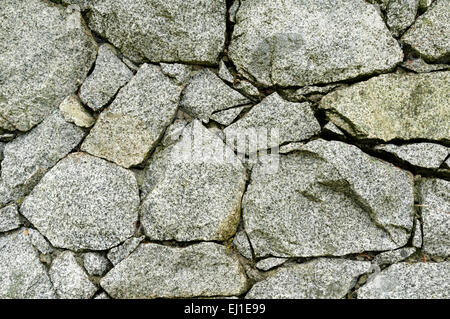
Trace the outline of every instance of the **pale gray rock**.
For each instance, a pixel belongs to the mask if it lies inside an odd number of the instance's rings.
[[[229,55],[240,73],[256,79],[257,82],[265,86],[303,86],[318,83],[329,83],[390,70],[403,60],[402,50],[387,28],[375,7],[362,0],[316,0],[312,1],[280,0],[248,0],[242,2],[236,16],[236,21],[229,50]]]
[[[210,132],[199,121],[194,120],[183,131],[180,141],[162,151],[155,161],[147,169],[145,188],[148,192],[141,206],[141,221],[146,235],[153,240],[173,240],[182,241],[205,240],[226,240],[235,234],[240,217],[240,205],[245,186],[246,178],[245,168],[229,147],[226,146],[220,138]]]
[[[237,107],[221,111],[214,113],[209,118],[223,125],[227,126],[231,124],[245,108],[245,106],[240,106],[242,107]]]
[[[427,178],[420,181],[419,192],[422,213],[423,229],[423,251],[431,255],[436,255],[446,257],[450,255],[450,182],[444,180]]]
[[[72,7],[71,8],[78,8],[76,7],[77,5],[79,10],[83,11],[89,9],[91,6],[96,0],[61,0],[62,3]]]
[[[223,61],[220,61],[219,66],[218,76],[224,81],[229,82],[227,83],[232,83],[234,82],[234,78],[233,76],[228,69]]]
[[[450,80],[450,72],[434,72],[426,74],[393,74],[381,75],[345,88],[334,91],[325,96],[321,101],[319,107],[325,110],[330,120],[340,128],[359,138],[376,139],[387,141],[394,139],[401,139],[405,140],[419,138],[434,140],[450,140],[450,96],[448,92],[448,84]]]
[[[101,294],[96,295],[93,299],[112,299],[104,292],[99,293]]]
[[[122,61],[129,69],[133,71],[133,73],[136,73],[138,71],[139,67],[138,65],[132,62],[132,61],[125,57],[122,57]]]
[[[116,265],[129,256],[137,247],[140,243],[144,240],[145,236],[140,236],[142,237],[132,237],[128,239],[121,245],[110,249],[108,252],[107,256],[109,260],[114,266]]]
[[[308,96],[314,94],[325,94],[331,91],[340,86],[342,85],[338,84],[328,84],[330,85],[318,86],[306,86],[299,89],[293,90],[295,89],[286,89],[282,90],[283,95],[289,100],[295,102],[301,102],[306,100],[306,96]]]
[[[32,130],[23,135],[19,136],[5,146],[4,155],[4,160],[2,161],[1,178],[0,183],[7,190],[4,192],[0,192],[0,205],[19,198],[25,195],[35,186],[42,176],[62,158],[66,155],[79,144],[85,135],[84,131],[80,128],[72,124],[65,121],[58,111],[55,112]]]
[[[173,79],[177,84],[182,85],[186,84],[188,81],[190,77],[192,70],[192,66],[184,64],[168,63],[162,63],[160,64],[161,68],[161,71],[167,76]]]
[[[270,257],[272,258],[267,258],[260,261],[256,263],[255,267],[261,270],[266,271],[281,265],[285,263],[288,259],[286,258],[280,258]]]
[[[423,15],[419,17],[411,28],[410,27],[400,40],[413,49],[420,57],[429,62],[437,62],[441,61],[447,64],[450,60],[450,39],[448,35],[450,32],[450,10],[448,0],[436,0],[428,10]]]
[[[447,64],[429,64],[422,60],[423,59],[417,58],[419,59],[411,59],[406,61],[401,64],[402,67],[415,72],[418,73],[427,73],[435,71],[444,70],[449,70],[450,66]]]
[[[223,80],[227,82],[231,85],[232,85],[234,89],[245,95],[249,96],[253,98],[258,98],[260,95],[259,90],[248,81],[244,79],[235,79],[228,69],[223,61],[220,61],[219,66],[218,76]]]
[[[217,64],[219,55],[225,45],[226,17],[226,1],[200,0],[183,1],[177,0],[105,0],[95,2],[92,7],[89,22],[90,28],[98,33],[109,41],[125,55],[137,62],[148,60],[155,62],[185,62],[199,64]]]
[[[22,223],[21,219],[18,212],[16,204],[11,204],[1,208],[0,209],[0,232],[4,232],[19,228]]]
[[[284,143],[288,142],[305,140],[320,132],[320,126],[312,111],[310,103],[296,103],[283,100],[277,93],[273,93],[256,105],[241,119],[224,129],[225,135],[232,140],[234,138],[241,139],[248,138],[249,147],[245,150],[250,153],[262,149],[267,149],[278,146]],[[267,133],[266,139],[262,134]],[[251,134],[252,130],[257,134]],[[235,146],[238,148],[239,143]],[[278,138],[274,135],[277,134]]]
[[[24,228],[2,236],[0,234],[0,299],[51,299],[56,297],[53,287],[45,267],[39,260],[38,252],[34,249],[25,233]]]
[[[250,100],[224,83],[218,76],[208,69],[203,69],[193,76],[185,89],[180,105],[185,111],[203,121],[207,123],[212,113],[222,110],[244,105],[250,103]]]
[[[118,91],[122,87],[132,78],[133,72],[120,60],[114,47],[108,44],[102,44],[99,48],[94,70],[86,79],[80,89],[80,97],[83,102],[94,111],[98,111],[110,101]]]
[[[61,114],[66,121],[74,124],[80,127],[90,128],[95,122],[95,120],[92,116],[84,107],[78,99],[76,95],[70,95],[65,99],[63,101],[59,107]]]
[[[184,129],[188,124],[189,123],[185,120],[181,119],[177,119],[170,125],[167,128],[163,138],[162,137],[161,144],[165,147],[166,147],[171,145],[178,141],[181,137]]]
[[[229,10],[229,18],[231,22],[235,23],[236,21],[236,15],[238,10],[240,6],[240,0],[234,0]]]
[[[358,276],[367,272],[370,267],[370,262],[345,260],[346,259],[331,259],[321,258],[302,264],[294,264],[280,268],[271,276],[266,280],[256,283],[246,295],[246,299],[332,299],[343,298],[356,283]]]
[[[422,248],[422,232],[420,220],[416,219],[415,230],[414,235],[412,239],[412,245],[417,248]]]
[[[250,245],[250,243],[246,234],[245,231],[242,230],[237,232],[233,240],[233,244],[241,255],[250,260],[253,258],[252,253],[252,249]]]
[[[183,248],[171,247],[154,244],[142,244],[126,259],[117,265],[101,280],[100,284],[109,295],[114,298],[184,298],[218,296],[228,296],[239,295],[246,291],[247,285],[247,279],[243,269],[236,256],[227,252],[224,246],[213,243],[200,243]]]
[[[413,165],[426,168],[439,168],[439,167],[445,159],[449,153],[450,149],[448,147],[437,144],[431,143],[417,143],[413,144],[408,144],[399,146],[392,144],[380,145],[375,147],[376,150],[380,150],[385,151],[391,153],[395,155],[399,158],[403,160],[408,162]]]
[[[301,150],[305,143],[301,142],[293,142],[285,145],[280,146],[279,151],[280,154],[288,154],[288,153]]]
[[[93,155],[104,158],[126,168],[142,163],[163,134],[165,129],[171,122],[175,116],[182,87],[176,85],[162,73],[159,67],[154,65],[144,64],[128,84],[120,90],[112,104],[104,111],[100,115],[96,123],[82,144],[81,149]]]
[[[89,275],[101,276],[105,274],[109,269],[111,265],[111,264],[107,258],[102,254],[94,252],[83,253],[83,263],[84,267]]]
[[[114,265],[116,265],[124,259],[128,257],[138,246],[143,240],[144,240],[145,236],[140,236],[142,237],[133,237],[128,239],[122,244],[116,247],[110,249],[108,253],[107,252],[107,257],[111,262]]]
[[[386,22],[393,35],[396,37],[400,36],[406,29],[414,23],[419,6],[420,0],[390,0],[387,5],[386,10]]]
[[[104,250],[115,246],[133,235],[134,231],[133,225],[138,218],[139,193],[137,183],[133,173],[107,161],[82,153],[73,153],[62,160],[44,176],[40,182],[27,197],[20,208],[22,214],[50,241],[52,246],[74,250],[90,249],[95,250]]]
[[[56,293],[60,299],[90,299],[98,289],[89,279],[88,276],[77,262],[73,253],[69,251],[65,251],[53,260],[49,273],[51,279],[56,291]]]
[[[430,263],[425,263],[421,262],[416,264],[398,263],[393,265],[384,270],[358,290],[358,299],[446,299],[450,298],[450,262]]]
[[[374,258],[373,263],[380,265],[393,264],[404,260],[413,254],[416,250],[416,248],[412,247],[405,247],[407,248],[402,248],[395,250],[384,252],[379,254]]]
[[[28,235],[32,245],[41,253],[44,254],[49,254],[53,252],[53,249],[49,242],[45,239],[45,237],[36,230],[31,228],[27,228],[29,229],[26,229],[27,235]]]
[[[275,176],[267,169],[264,160],[253,166],[251,180],[243,199],[243,213],[244,225],[256,256],[261,257],[269,255],[276,257],[301,257],[331,255],[338,256],[366,251],[389,250],[401,247],[407,243],[413,226],[414,204],[412,175],[397,168],[393,165],[367,155],[354,146],[335,141],[316,140],[306,144],[297,152],[281,156],[278,171]]]
[[[79,12],[67,13],[61,6],[55,6],[49,2],[34,0],[25,1],[15,0],[2,0],[0,4],[0,11],[2,15],[0,26],[0,78],[2,79],[0,87],[0,129],[27,131],[50,115],[59,105],[66,96],[74,92],[83,81],[95,60],[97,47]]]

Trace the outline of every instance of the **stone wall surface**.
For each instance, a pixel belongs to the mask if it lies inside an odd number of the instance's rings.
[[[51,0],[0,0],[0,299],[46,298],[75,299],[133,298],[323,298],[327,299],[384,298],[450,298],[450,0]]]

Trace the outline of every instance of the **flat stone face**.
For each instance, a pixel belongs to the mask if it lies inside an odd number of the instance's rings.
[[[15,200],[25,195],[35,186],[42,176],[62,158],[75,148],[81,141],[85,135],[84,131],[80,128],[72,124],[65,121],[57,110],[52,115],[48,117],[41,123],[29,132],[16,138],[5,146],[4,155],[4,159],[1,166],[1,183],[7,191],[0,193],[0,204],[4,204],[11,200]]]
[[[19,228],[21,224],[22,223],[19,215],[18,212],[16,204],[11,204],[1,208],[0,209],[0,232],[4,232]]]
[[[229,54],[239,72],[249,75],[265,86],[302,86],[318,83],[327,83],[390,70],[403,59],[403,54],[396,40],[393,38],[375,7],[362,0],[313,0],[309,1],[281,0],[248,0],[242,2],[236,16],[236,21],[229,50]]]
[[[450,39],[448,35],[450,32],[450,10],[448,0],[436,0],[430,8],[421,16],[417,20],[411,28],[405,33],[401,39],[404,43],[410,47],[425,60],[431,62],[441,61],[447,64],[450,60]]]
[[[153,62],[186,62],[198,64],[217,64],[220,52],[224,49],[226,22],[226,6],[224,0],[217,1],[213,0],[193,0],[189,1],[173,0],[106,0],[96,2],[92,7],[92,13],[89,20],[89,26],[121,50],[123,54],[138,62],[149,60]]]
[[[376,149],[385,151],[391,153],[395,155],[401,159],[408,162],[413,165],[426,168],[439,168],[440,166],[448,155],[450,151],[450,148],[442,145],[431,143],[415,143],[413,144],[408,144],[399,146],[392,144],[381,145],[374,148]]]
[[[114,298],[184,298],[216,296],[229,296],[242,294],[247,289],[247,279],[242,268],[236,256],[227,253],[225,247],[214,243],[201,243],[184,248],[171,247],[154,244],[142,244],[126,259],[117,265],[102,279],[100,283],[107,293]]]
[[[257,258],[269,255],[283,257],[332,255],[337,256],[366,251],[388,250],[403,246],[407,243],[413,224],[413,183],[412,176],[390,164],[371,157],[355,147],[341,142],[317,140],[300,147],[300,151],[281,156],[277,174],[270,173],[266,168],[264,162],[256,164],[252,171],[251,180],[243,199],[243,211],[244,225]]]
[[[294,103],[283,100],[276,92],[267,97],[260,103],[256,105],[241,119],[223,130],[227,137],[235,136],[241,139],[247,137],[249,140],[249,147],[255,146],[253,150],[248,150],[248,152],[275,147],[287,142],[305,140],[320,132],[320,126],[311,109],[311,103]],[[262,132],[267,133],[267,139],[263,138]],[[249,134],[252,129],[256,134]],[[276,133],[278,138],[273,135]]]
[[[82,83],[95,59],[97,51],[96,44],[78,12],[67,13],[62,7],[54,6],[48,2],[36,0],[25,1],[15,0],[5,0],[0,2],[0,11],[2,15],[0,26],[0,75],[2,82],[0,89],[0,129],[27,131],[51,114],[68,94],[75,92],[78,86]]]
[[[99,110],[111,100],[119,89],[129,81],[133,75],[133,73],[117,56],[117,52],[110,44],[104,44],[99,47],[97,61],[96,59],[95,68],[91,75],[87,77],[80,89],[80,98],[85,104],[95,111]]]
[[[33,247],[26,235],[23,228],[5,235],[0,235],[0,299],[48,299],[56,297],[53,287],[44,265],[40,263],[38,253]]]
[[[225,240],[233,236],[239,223],[241,199],[244,191],[246,179],[246,172],[241,162],[220,138],[208,131],[199,121],[195,120],[184,129],[180,141],[163,151],[149,167],[143,187],[148,190],[148,195],[144,198],[141,208],[141,221],[146,235],[153,240],[173,240],[182,241],[205,240]]]
[[[84,267],[89,275],[101,276],[105,274],[108,270],[109,269],[111,264],[107,258],[107,257],[99,253],[93,252],[88,252],[83,255],[83,263]]]
[[[95,120],[92,116],[84,107],[75,95],[70,95],[65,98],[59,107],[61,114],[66,121],[74,124],[80,127],[90,128],[95,122]]]
[[[303,264],[292,264],[281,268],[273,275],[263,281],[256,283],[246,295],[246,299],[332,299],[343,298],[349,291],[356,282],[358,276],[368,271],[370,267],[370,262],[320,258]]]
[[[410,25],[414,23],[419,6],[419,0],[392,0],[388,2],[386,10],[386,16],[387,24],[391,31],[394,36],[397,37],[401,35]]]
[[[450,298],[450,262],[430,263],[425,263],[421,262],[416,264],[400,263],[395,264],[384,270],[357,291],[359,299],[446,299]]]
[[[227,85],[216,75],[210,69],[203,69],[191,78],[184,92],[180,105],[183,109],[192,115],[207,123],[212,114],[218,111],[235,107],[250,103],[250,100],[238,92],[232,89]]]
[[[338,127],[359,138],[372,139],[380,139],[386,141],[394,139],[414,139],[418,138],[434,140],[450,140],[450,96],[448,92],[448,84],[450,80],[450,72],[434,72],[427,74],[392,74],[379,76],[330,93],[321,100],[319,107],[326,110],[327,115]]]
[[[121,89],[114,101],[108,108],[101,113],[96,123],[82,144],[81,149],[93,155],[104,158],[127,168],[134,165],[140,164],[154,147],[166,128],[170,123],[175,115],[178,105],[179,97],[182,88],[174,84],[168,77],[164,76],[159,67],[154,65],[144,64],[128,84]]]
[[[68,251],[65,251],[56,258],[52,263],[49,274],[55,288],[57,296],[61,299],[89,299],[94,295],[97,290],[97,288],[89,279],[87,275],[77,262],[73,253]]]
[[[23,203],[20,209],[21,213],[45,236],[49,239],[53,246],[75,250],[87,249],[96,250],[104,250],[112,247],[132,236],[134,231],[134,223],[138,217],[139,196],[137,183],[133,173],[107,161],[82,153],[74,153],[62,160],[48,172]]]
[[[427,253],[433,255],[445,256],[450,256],[450,182],[445,180],[428,178],[422,180],[419,187],[419,194],[421,201],[421,205],[423,225],[423,250]]]

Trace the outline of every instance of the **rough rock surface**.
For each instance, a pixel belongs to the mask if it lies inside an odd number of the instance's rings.
[[[146,235],[153,240],[172,240],[182,241],[205,240],[225,240],[231,237],[236,231],[240,216],[240,204],[246,181],[246,172],[241,162],[220,138],[209,132],[199,121],[195,120],[188,127],[184,129],[180,141],[167,149],[155,159],[155,163],[150,165],[144,184],[148,184],[149,191],[141,206],[141,221]]]
[[[26,229],[27,237],[28,235],[31,242],[31,243],[40,253],[45,254],[49,254],[53,252],[53,249],[48,241],[36,230],[34,229],[28,228]]]
[[[416,264],[401,263],[395,264],[384,270],[365,285],[358,290],[358,298],[365,299],[446,299],[450,298],[450,262],[441,262],[439,263],[414,263]]]
[[[401,139],[405,140],[419,138],[434,140],[450,140],[450,96],[448,92],[448,84],[450,80],[450,72],[435,72],[427,74],[395,74],[381,75],[339,90],[330,93],[321,100],[320,107],[325,110],[328,116],[334,124],[359,138],[376,139],[387,141],[394,139]]]
[[[133,223],[137,220],[139,200],[137,183],[133,173],[106,161],[83,153],[75,153],[65,158],[49,171],[22,204],[20,211],[41,233],[49,239],[53,246],[75,250],[87,249],[102,250],[110,248],[132,236],[134,231]]]
[[[49,271],[50,277],[55,288],[56,293],[60,299],[88,299],[92,297],[98,289],[89,279],[87,275],[82,268],[77,262],[73,253],[69,251],[65,251],[58,256],[53,262]]]
[[[438,144],[428,143],[416,143],[412,144],[408,144],[399,146],[392,144],[381,145],[374,148],[378,150],[386,151],[395,155],[401,159],[408,162],[413,165],[426,168],[438,168],[443,162],[450,152],[450,148]]]
[[[261,270],[266,271],[283,264],[287,261],[287,258],[278,258],[270,257],[272,258],[267,258],[262,260],[257,263],[256,263],[255,267]]]
[[[84,79],[95,59],[97,47],[79,12],[68,13],[61,7],[53,6],[48,2],[37,0],[22,1],[18,0],[3,0],[0,4],[1,17],[0,22],[0,77],[1,81],[0,90],[0,128],[11,130],[27,131],[51,114],[68,94],[74,92]]]
[[[124,243],[119,246],[113,248],[108,252],[107,257],[111,262],[114,265],[116,265],[121,261],[127,257],[137,248],[140,243],[144,240],[145,236],[140,236],[142,237],[133,237],[129,239],[127,239]]]
[[[233,244],[241,255],[250,260],[253,258],[252,253],[252,249],[250,245],[250,243],[247,236],[245,232],[245,231],[240,230],[242,231],[238,231],[234,237],[233,242]]]
[[[322,258],[303,264],[292,264],[278,269],[275,273],[266,280],[256,283],[246,295],[246,299],[321,299],[340,298],[344,297],[356,282],[357,277],[362,274],[368,272],[370,266],[369,262],[338,259],[329,259]]]
[[[184,248],[171,247],[154,244],[142,244],[126,259],[114,267],[101,281],[101,285],[109,295],[115,298],[160,298],[175,297],[190,298],[198,296],[229,296],[242,294],[247,289],[247,278],[237,258],[227,252],[225,247],[214,243],[200,243]]]
[[[264,168],[264,163],[253,166],[251,181],[243,198],[243,211],[244,225],[257,258],[269,255],[282,257],[335,255],[336,256],[365,251],[393,249],[405,245],[408,241],[413,224],[413,181],[411,176],[390,164],[371,157],[355,147],[341,142],[317,140],[305,145],[300,152],[292,153],[281,157],[279,168],[276,178]]]
[[[57,110],[51,116],[47,117],[44,121],[31,131],[16,138],[5,146],[4,155],[4,159],[1,164],[1,171],[0,190],[4,189],[6,191],[0,193],[0,205],[5,204],[9,201],[15,200],[26,194],[35,186],[42,176],[62,158],[78,145],[85,135],[82,129],[64,120]]]
[[[390,0],[387,5],[386,12],[387,24],[394,36],[397,37],[401,35],[410,25],[414,23],[419,6],[419,0]]]
[[[90,128],[95,122],[95,120],[92,116],[83,106],[75,95],[70,95],[61,103],[59,107],[61,114],[66,121],[74,124],[80,127]]]
[[[320,132],[320,126],[313,114],[310,103],[294,103],[283,100],[276,92],[267,97],[260,103],[254,106],[244,117],[233,124],[225,128],[224,132],[228,138],[235,136],[242,139],[248,135],[249,146],[248,152],[254,152],[261,149],[268,149],[282,144],[288,142],[305,140]],[[278,131],[278,138],[273,138],[274,130]],[[251,129],[257,134],[249,134]]]
[[[125,87],[121,89],[114,101],[107,110],[103,111],[90,133],[82,144],[81,149],[93,155],[104,158],[127,168],[141,163],[145,159],[174,117],[177,109],[181,87],[176,85],[162,73],[158,66],[144,64],[133,78]]]
[[[242,2],[238,12],[229,50],[230,56],[239,71],[254,78],[260,83],[267,86],[275,85],[284,86],[303,86],[318,83],[328,83],[389,70],[402,61],[403,54],[399,46],[386,27],[380,16],[373,6],[362,0],[316,0],[312,1],[278,0],[248,0]]]
[[[204,122],[207,122],[213,113],[219,111],[232,108],[250,103],[250,100],[238,92],[234,90],[227,85],[216,75],[210,69],[203,69],[191,78],[184,92],[180,105],[183,109],[192,115],[200,119]]]
[[[423,250],[427,253],[433,255],[437,255],[446,257],[450,255],[450,182],[440,179],[436,179],[426,178],[421,181],[419,188],[419,193],[421,205],[423,226]]]
[[[123,54],[138,62],[149,60],[153,62],[184,62],[202,64],[217,64],[220,52],[224,49],[226,22],[226,8],[225,1],[201,0],[182,1],[176,0],[105,0],[96,2],[92,7],[92,13],[89,20],[89,26],[121,50]]]
[[[410,47],[421,57],[425,60],[431,62],[437,62],[441,61],[447,64],[450,60],[450,39],[448,35],[450,32],[450,12],[448,0],[436,0],[426,13],[419,17],[412,27],[404,34],[401,40]]]
[[[121,61],[117,55],[117,51],[109,44],[104,44],[99,47],[99,49],[94,71],[86,79],[80,89],[80,98],[85,104],[95,111],[99,110],[111,100],[118,90],[126,84],[130,80],[134,73]]]
[[[403,248],[396,250],[385,252],[379,254],[374,258],[373,262],[379,265],[392,264],[399,262],[404,260],[413,254],[416,250],[414,247],[406,247],[408,248]]]
[[[103,255],[99,253],[93,252],[89,252],[84,254],[83,255],[83,263],[84,267],[89,275],[93,275],[100,276],[104,275],[108,270],[110,267],[110,263],[107,258]]]
[[[0,209],[0,232],[4,232],[19,228],[22,222],[21,221],[17,208],[16,204],[11,204],[1,208]]]
[[[41,299],[56,298],[55,293],[51,282],[44,265],[40,263],[38,253],[33,247],[26,235],[23,228],[14,232],[4,235],[0,235],[0,298],[17,299]]]

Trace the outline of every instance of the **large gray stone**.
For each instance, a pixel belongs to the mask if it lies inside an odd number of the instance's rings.
[[[91,15],[89,19],[89,26],[116,46],[125,55],[138,62],[149,60],[153,62],[186,62],[198,64],[217,64],[219,55],[225,45],[226,15],[226,6],[224,0],[217,1],[211,0],[193,0],[189,1],[175,0],[105,0],[96,2],[92,7]]]
[[[19,198],[25,195],[35,186],[42,176],[62,158],[66,155],[79,144],[85,135],[82,129],[72,124],[65,121],[57,110],[52,115],[48,117],[34,129],[6,144],[4,152],[4,159],[1,164],[1,174],[0,187],[6,190],[0,193],[0,205]]]
[[[404,43],[410,47],[425,60],[431,62],[441,61],[447,64],[450,60],[450,39],[448,35],[450,32],[450,9],[448,0],[436,0],[426,13],[419,17],[412,27],[405,33],[401,39]]]
[[[192,77],[184,92],[180,105],[183,109],[204,122],[207,122],[213,113],[222,110],[244,105],[250,103],[250,100],[228,86],[216,75],[210,69],[203,69]]]
[[[243,215],[245,228],[257,258],[269,255],[281,257],[314,256],[332,255],[337,256],[366,251],[388,250],[404,246],[410,237],[414,217],[413,176],[390,164],[367,155],[354,146],[335,141],[316,140],[300,147],[300,151],[281,156],[277,174],[272,173],[266,169],[264,161],[253,166],[251,181],[243,198]]]
[[[409,144],[398,146],[394,144],[390,144],[382,145],[375,147],[376,150],[380,150],[385,151],[391,153],[395,155],[401,159],[408,162],[413,165],[426,168],[439,168],[440,166],[448,155],[450,151],[448,147],[442,145],[431,143],[415,143],[413,144]]]
[[[319,106],[326,111],[327,115],[338,127],[359,138],[376,139],[387,141],[394,139],[402,139],[406,140],[419,138],[435,140],[450,140],[450,96],[448,92],[448,84],[450,80],[450,72],[435,72],[427,74],[395,74],[381,75],[345,88],[331,92],[322,99]]]
[[[266,280],[256,283],[246,295],[246,299],[332,299],[343,298],[356,283],[358,276],[369,271],[370,266],[370,262],[345,260],[346,259],[329,259],[321,258],[302,264],[293,264],[280,268],[271,276]]]
[[[162,151],[150,165],[147,169],[146,179],[143,188],[149,190],[141,206],[141,221],[146,235],[153,240],[173,240],[182,241],[205,240],[225,240],[233,236],[239,223],[241,199],[245,188],[246,172],[241,162],[220,138],[210,132],[198,121],[194,120],[183,131],[180,141]]]
[[[159,67],[154,65],[144,64],[128,84],[120,90],[113,103],[101,113],[96,123],[82,144],[81,149],[93,155],[104,158],[127,168],[134,165],[140,164],[154,147],[166,128],[175,116],[181,91],[182,88],[174,84],[168,77],[164,76]]]
[[[24,228],[0,237],[0,299],[47,299],[56,297],[53,287],[45,267],[39,260],[39,254],[33,247],[28,237],[27,237]]]
[[[18,212],[17,205],[14,203],[1,208],[0,209],[0,232],[4,232],[19,228],[22,223],[21,219]]]
[[[78,250],[84,249],[99,250],[109,249],[132,236],[134,232],[134,224],[138,217],[139,196],[137,183],[133,173],[107,161],[82,153],[74,153],[63,159],[53,168],[48,172],[25,200],[20,208],[21,213],[56,247]]]
[[[99,110],[111,100],[118,90],[126,84],[130,80],[134,73],[121,61],[117,55],[117,51],[109,44],[102,44],[99,48],[94,70],[86,79],[80,89],[80,98],[85,104],[95,111]]]
[[[386,22],[391,31],[395,37],[400,36],[408,27],[414,23],[419,6],[419,0],[390,0],[387,5],[386,12]]]
[[[390,70],[403,60],[402,50],[387,28],[375,7],[362,0],[310,0],[306,1],[286,0],[247,0],[242,2],[238,12],[229,50],[229,54],[239,72],[254,78],[261,84],[267,86],[302,86],[318,83],[329,83]]]
[[[68,94],[75,92],[78,86],[82,83],[95,59],[97,50],[96,44],[78,12],[66,12],[61,6],[55,6],[49,2],[37,0],[22,1],[18,0],[2,0],[0,4],[1,17],[0,22],[0,71],[1,84],[0,89],[0,127],[5,129],[27,131],[51,114]]]
[[[248,138],[249,146],[253,145],[257,147],[253,151],[275,147],[287,142],[298,141],[305,140],[320,132],[320,126],[311,109],[311,103],[294,103],[283,100],[276,92],[267,97],[260,103],[256,105],[241,119],[224,129],[227,138],[234,136],[238,138]],[[272,137],[275,129],[278,133],[278,138]],[[264,138],[263,132],[267,133],[267,139]],[[249,134],[253,130],[257,134]]]
[[[101,276],[105,274],[109,269],[111,264],[107,258],[102,254],[95,252],[90,252],[83,254],[83,263],[84,267],[89,275]]]
[[[60,299],[89,299],[94,295],[98,288],[89,280],[88,276],[83,269],[77,262],[73,253],[69,251],[65,251],[53,260],[49,273],[51,279],[55,288],[56,293]]]
[[[422,213],[423,229],[423,250],[427,253],[433,255],[445,256],[450,256],[450,182],[439,179],[426,178],[426,179],[421,180],[419,187],[419,194]]]
[[[247,279],[243,269],[236,256],[228,253],[225,247],[214,243],[201,243],[184,248],[171,247],[154,244],[142,244],[126,259],[117,265],[102,279],[100,283],[107,293],[114,298],[190,298],[200,296],[204,297],[213,296],[229,296],[242,294],[247,289]]]
[[[395,264],[384,270],[357,291],[359,299],[446,299],[450,298],[450,262],[432,263],[425,263],[421,262],[416,264],[400,263]]]

